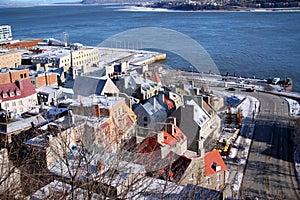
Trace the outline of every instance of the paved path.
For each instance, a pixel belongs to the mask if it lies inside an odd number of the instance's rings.
[[[255,93],[255,97],[259,99],[261,104],[260,108],[260,112],[256,120],[256,128],[244,176],[240,197],[244,199],[246,198],[253,199],[257,197],[260,199],[300,199],[300,193],[298,183],[297,183],[294,171],[292,155],[292,144],[289,140],[289,131],[290,119],[288,115],[288,105],[282,98],[274,95],[261,93]]]

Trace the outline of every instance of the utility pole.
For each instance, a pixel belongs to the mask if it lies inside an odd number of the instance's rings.
[[[193,71],[194,71],[193,68],[194,69],[192,65],[189,66],[193,69],[192,70],[192,87],[194,87],[194,80]]]

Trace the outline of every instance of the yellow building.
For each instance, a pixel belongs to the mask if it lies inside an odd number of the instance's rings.
[[[98,65],[99,59],[99,50],[96,48],[84,47],[80,47],[82,48],[77,48],[74,50],[69,49],[71,48],[46,48],[48,49],[44,53],[33,56],[32,59],[33,64],[39,64],[51,63],[53,67],[63,67],[66,72],[71,66],[75,67],[88,66]]]
[[[14,50],[0,50],[0,68],[14,68],[21,64],[21,59],[23,52]]]

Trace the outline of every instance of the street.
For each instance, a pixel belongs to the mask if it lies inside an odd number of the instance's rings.
[[[261,199],[300,199],[300,192],[294,171],[292,153],[292,144],[289,140],[289,127],[291,119],[288,113],[288,104],[281,97],[270,94],[260,93],[252,93],[252,96],[256,97],[261,102],[260,111],[256,119],[255,132],[253,138],[253,142],[250,151],[247,165],[246,166],[242,186],[240,193],[240,197],[244,199],[252,199],[256,198]]]

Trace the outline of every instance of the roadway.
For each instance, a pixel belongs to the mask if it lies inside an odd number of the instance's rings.
[[[260,101],[260,111],[256,119],[255,132],[253,136],[253,140],[249,155],[248,161],[246,166],[242,185],[240,193],[240,198],[245,199],[300,199],[300,192],[296,177],[293,163],[292,144],[289,139],[290,131],[291,119],[288,112],[288,104],[283,98],[275,95],[258,92],[256,93],[250,93]]]

